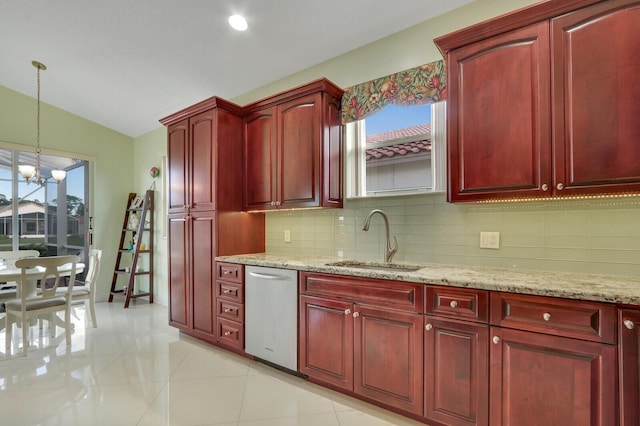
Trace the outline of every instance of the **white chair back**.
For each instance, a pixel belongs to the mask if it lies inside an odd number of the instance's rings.
[[[27,258],[39,257],[41,253],[37,250],[19,250],[15,251],[4,251],[0,252],[0,259],[4,259],[6,268],[15,268],[15,262],[20,259]]]

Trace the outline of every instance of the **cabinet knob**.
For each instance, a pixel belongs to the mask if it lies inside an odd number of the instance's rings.
[[[227,294],[232,294],[232,290],[226,289],[222,291],[224,292],[222,293]]]
[[[495,344],[499,344],[500,342],[500,338],[498,336],[494,336],[492,339],[492,342]]]
[[[543,312],[543,317],[544,321],[549,321],[551,317],[551,314],[546,312],[544,314]]]
[[[431,331],[433,327],[432,324],[428,323],[430,324],[426,324],[425,327],[425,328],[427,331]]]
[[[355,318],[359,317],[359,312],[354,312],[353,315],[354,319]]]
[[[275,201],[271,201],[270,204],[271,206],[275,206]]]
[[[230,336],[231,334],[231,332],[229,331],[225,331],[224,334],[224,336]]]
[[[345,315],[347,315],[351,314],[351,310],[350,309],[346,309],[344,312]]]
[[[564,185],[562,183],[558,183],[556,187],[558,190],[562,190],[564,189]]]
[[[549,188],[547,184],[546,183],[541,186],[542,191],[548,191]]]
[[[224,308],[224,312],[227,313],[229,313],[233,311],[229,308]]]
[[[458,304],[456,304],[458,303],[454,300],[450,302],[450,307],[452,308],[456,308]]]
[[[625,321],[624,319],[624,324],[627,329],[632,330],[633,330],[635,326],[634,322],[628,319],[626,319]]]
[[[276,205],[279,206],[281,205],[281,201],[276,201]]]

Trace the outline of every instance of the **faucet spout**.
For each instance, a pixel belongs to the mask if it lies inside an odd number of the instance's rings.
[[[369,230],[371,219],[373,215],[377,214],[381,215],[385,222],[386,236],[385,262],[390,263],[393,257],[398,249],[398,244],[397,240],[395,236],[393,238],[394,242],[392,245],[390,238],[390,230],[389,223],[387,215],[383,211],[378,209],[373,209],[366,217],[362,228],[365,232]]]

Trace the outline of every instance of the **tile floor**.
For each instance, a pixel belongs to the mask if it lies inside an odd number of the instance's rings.
[[[177,330],[167,325],[167,307],[155,304],[139,303],[125,310],[120,303],[100,303],[96,305],[99,328],[85,327],[83,307],[75,308],[73,343],[70,347],[65,346],[63,329],[58,329],[58,336],[52,339],[35,326],[30,329],[31,340],[27,358],[21,356],[21,333],[15,331],[11,354],[5,353],[4,329],[0,333],[0,426],[41,425],[106,425],[110,426],[129,425],[150,426],[171,425],[238,425],[291,426],[416,425],[420,423],[307,382],[302,379],[179,334]]]

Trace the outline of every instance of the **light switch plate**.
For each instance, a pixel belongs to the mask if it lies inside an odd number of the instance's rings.
[[[499,232],[480,232],[480,248],[499,249],[500,247],[500,236]]]
[[[286,243],[290,243],[291,241],[291,235],[290,230],[284,230],[284,242]]]

